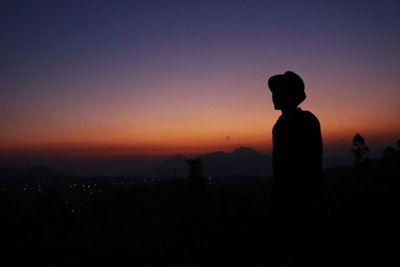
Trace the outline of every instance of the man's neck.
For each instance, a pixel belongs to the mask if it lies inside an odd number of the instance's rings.
[[[290,115],[298,111],[300,108],[296,107],[292,108],[287,108],[280,110],[282,111],[282,115]]]

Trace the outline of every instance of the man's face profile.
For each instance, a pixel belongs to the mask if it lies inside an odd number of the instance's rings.
[[[272,93],[272,98],[274,106],[275,111],[276,110],[280,110],[281,106],[280,108],[279,101],[280,103],[279,98],[277,95],[277,94]]]
[[[272,100],[274,105],[274,109],[277,110],[281,110],[292,106],[294,105],[290,104],[290,97],[287,95],[281,92],[280,93],[276,92],[272,92]]]

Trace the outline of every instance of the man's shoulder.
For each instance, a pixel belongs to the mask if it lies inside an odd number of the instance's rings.
[[[319,121],[317,117],[311,112],[306,110],[301,110],[300,107],[296,113],[289,116],[287,115],[283,115],[283,114],[279,117],[274,126],[274,128],[281,126],[279,125],[294,124],[315,124],[319,125]]]
[[[319,121],[318,119],[312,112],[304,110],[306,111],[303,111],[302,109],[301,114],[302,120],[311,124],[318,124],[319,126]]]
[[[306,110],[301,110],[300,113],[302,117],[308,119],[313,120],[317,120],[318,122],[318,118],[311,112]]]

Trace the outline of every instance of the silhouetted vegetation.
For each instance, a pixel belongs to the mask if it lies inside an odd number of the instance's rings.
[[[364,138],[358,133],[353,137],[351,150],[353,153],[354,157],[354,161],[355,165],[360,165],[364,162],[368,161],[368,159],[366,156],[367,153],[371,151],[369,149],[365,142]]]

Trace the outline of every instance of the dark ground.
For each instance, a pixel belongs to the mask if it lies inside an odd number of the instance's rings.
[[[36,258],[23,259],[30,263],[37,261],[44,263],[53,250],[67,255],[49,263],[54,266],[98,265],[111,266],[127,265],[136,266],[300,266],[300,262],[317,266],[394,266],[399,263],[400,241],[400,221],[399,217],[400,189],[399,161],[387,161],[379,159],[357,168],[349,167],[339,167],[327,170],[325,174],[325,202],[315,208],[314,216],[308,220],[309,235],[306,240],[296,241],[282,237],[282,227],[277,224],[270,206],[271,177],[234,177],[209,179],[205,187],[198,190],[190,183],[188,178],[174,178],[164,179],[108,177],[89,178],[65,177],[49,172],[45,175],[30,175],[25,172],[2,170],[0,201],[1,215],[1,241],[5,252],[13,250],[22,254],[26,251],[39,253]],[[304,258],[298,262],[295,251],[300,249]],[[2,266],[16,266],[21,258],[14,258],[13,262]],[[85,261],[76,255],[86,254]]]

